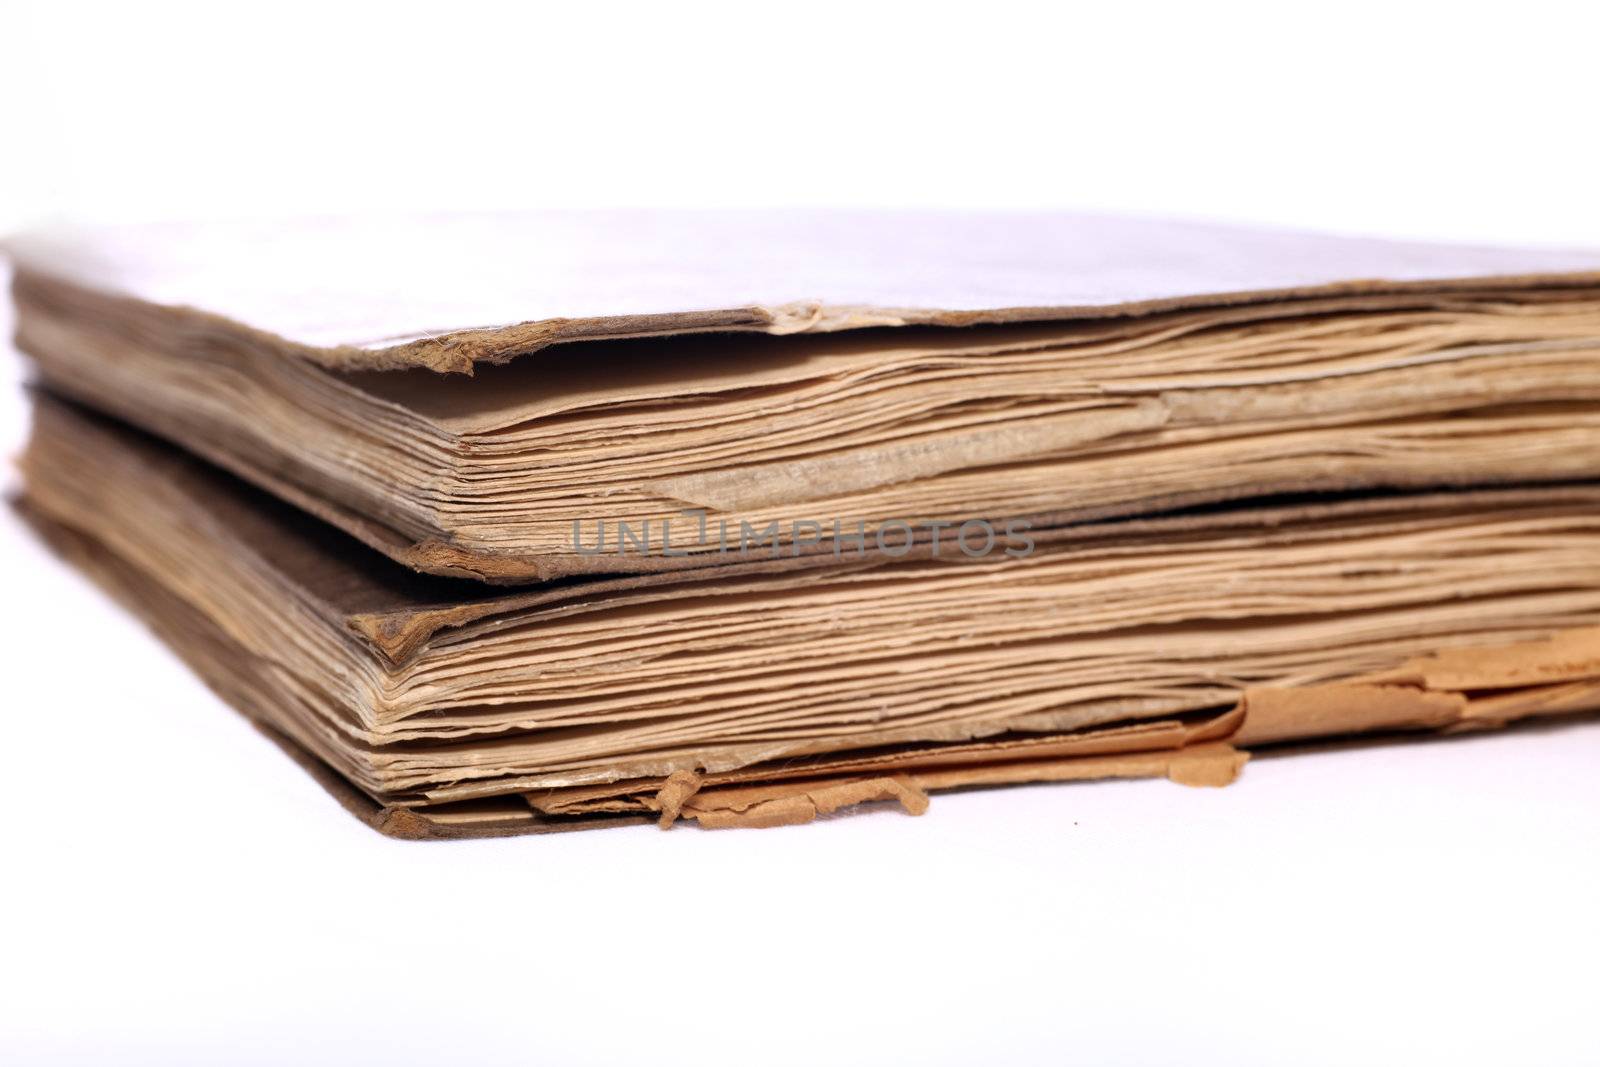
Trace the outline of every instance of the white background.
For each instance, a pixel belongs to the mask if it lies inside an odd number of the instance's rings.
[[[922,820],[884,811],[767,833],[637,829],[508,841],[416,845],[383,840],[349,818],[134,624],[29,538],[4,516],[5,820],[0,837],[0,1057],[5,1062],[973,1062],[1596,1062],[1593,997],[1600,936],[1600,723],[1256,760],[1234,788],[1204,792],[1161,783],[1107,783],[941,796]],[[1122,209],[1444,239],[1600,246],[1594,4],[1282,4],[906,5],[336,5],[0,4],[0,230],[48,223],[456,207],[807,205]],[[25,434],[25,403],[10,384],[0,395],[0,443],[13,452]]]

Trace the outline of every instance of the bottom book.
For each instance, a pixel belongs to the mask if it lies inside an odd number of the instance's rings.
[[[387,834],[415,838],[459,837],[687,820],[709,827],[789,825],[871,801],[923,812],[930,792],[961,787],[1116,777],[1163,777],[1188,785],[1227,785],[1256,746],[1369,733],[1482,729],[1529,717],[1600,711],[1600,485],[1575,484],[1263,502],[1031,532],[1031,553],[969,558],[920,544],[901,556],[775,558],[627,578],[573,579],[513,590],[409,573],[343,534],[157,440],[40,394],[18,509],[55,548],[141,615],[220,694],[287,750],[353,812]]]

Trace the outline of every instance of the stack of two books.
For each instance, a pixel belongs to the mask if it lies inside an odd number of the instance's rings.
[[[468,836],[686,819],[708,826],[785,825],[872,800],[922,811],[930,791],[977,785],[1137,776],[1226,785],[1257,745],[1369,732],[1454,731],[1600,709],[1600,256],[1412,245],[1094,217],[605,214],[58,233],[12,242],[19,345],[36,366],[35,421],[18,508],[58,550],[134,608],[213,686],[379,830],[407,837]]]

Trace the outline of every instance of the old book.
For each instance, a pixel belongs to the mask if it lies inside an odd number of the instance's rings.
[[[1274,494],[1541,482],[1600,477],[1600,256],[1412,245],[1179,224],[1065,216],[603,214],[135,230],[37,237],[13,242],[19,341],[50,388],[159,434],[302,507],[418,571],[512,583],[586,574],[673,570],[762,557],[837,556],[840,546],[892,552],[976,519],[979,542],[1014,519],[1036,529]]]
[[[1255,745],[1370,731],[1469,729],[1600,708],[1600,483],[1313,497],[1034,530],[1032,552],[971,558],[922,544],[900,557],[822,553],[622,577],[574,577],[516,590],[409,572],[305,513],[154,438],[43,395],[23,467],[23,512],[63,553],[139,611],[220,694],[291,751],[352,809],[388,833],[414,837],[509,833],[687,818],[709,826],[784,825],[868,800],[923,810],[928,792],[958,786],[1114,776],[1162,776],[1193,785],[1226,784]]]

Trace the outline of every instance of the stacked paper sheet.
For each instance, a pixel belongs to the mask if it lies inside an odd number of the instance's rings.
[[[873,799],[920,811],[930,790],[972,785],[1129,775],[1223,785],[1258,744],[1375,731],[1463,729],[1600,708],[1600,257],[1426,246],[1067,216],[540,216],[58,234],[14,241],[19,344],[36,362],[40,392],[21,508],[53,544],[139,611],[213,685],[382,830],[412,837],[513,832],[687,817],[713,826],[784,824]]]

